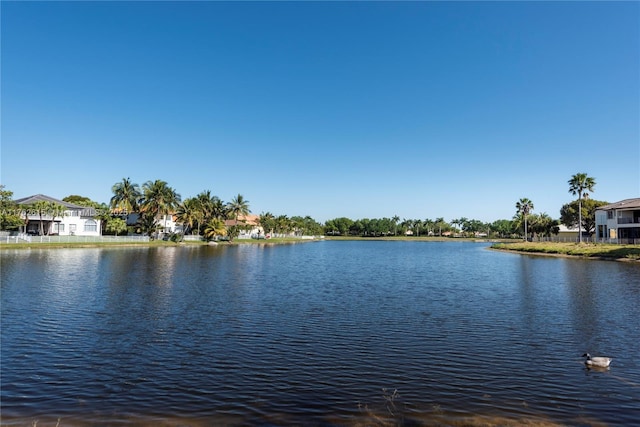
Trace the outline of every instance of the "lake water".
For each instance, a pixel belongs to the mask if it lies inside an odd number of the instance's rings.
[[[539,257],[491,251],[482,243],[444,242],[328,241],[290,245],[30,250],[3,250],[1,254],[1,405],[3,425],[72,426],[200,426],[239,425],[248,426],[521,425],[640,426],[640,264]],[[614,357],[610,370],[586,370],[581,356],[585,352]]]

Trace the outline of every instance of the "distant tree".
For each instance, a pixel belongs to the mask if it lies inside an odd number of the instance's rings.
[[[559,234],[559,221],[552,219],[547,213],[542,213],[538,215],[533,214],[529,216],[530,228],[531,232],[535,235],[549,237],[553,234]]]
[[[40,200],[35,202],[32,206],[34,211],[38,214],[39,218],[39,235],[43,236],[45,234],[44,229],[44,223],[43,219],[47,214],[50,207],[50,203],[44,200]]]
[[[14,230],[19,228],[24,222],[20,215],[20,211],[17,205],[13,200],[13,192],[5,189],[5,185],[0,185],[0,230]]]
[[[528,236],[527,223],[527,217],[534,208],[533,202],[527,198],[521,198],[516,204],[517,212],[521,215],[524,220],[524,236],[526,241]]]
[[[235,221],[235,225],[238,225],[238,221],[240,216],[246,217],[250,212],[249,206],[249,202],[240,194],[239,194],[231,200],[228,205],[228,210],[229,214]]]
[[[608,202],[591,199],[583,199],[580,203],[576,200],[562,206],[560,210],[560,222],[567,227],[570,228],[576,227],[581,219],[581,227],[578,228],[591,236],[595,231],[595,211],[601,206],[608,204]]]
[[[273,214],[269,212],[261,213],[259,217],[258,222],[264,231],[265,234],[273,234],[275,227],[275,218]]]
[[[291,222],[287,215],[279,215],[274,219],[275,223],[275,232],[278,234],[285,234],[283,235],[289,234],[293,227]]]
[[[225,225],[224,220],[217,218],[213,218],[205,225],[204,230],[204,236],[207,240],[211,240],[219,236],[225,236],[227,232]]]
[[[348,218],[344,217],[340,217],[338,218],[332,219],[325,222],[325,234],[329,235],[333,235],[338,234],[343,236],[348,234],[349,230],[352,225],[354,221]]]
[[[438,235],[441,236],[442,236],[442,231],[444,227],[445,229],[448,225],[444,219],[443,217],[440,217],[436,218],[434,223],[434,227],[438,229]]]
[[[569,192],[574,195],[578,195],[578,214],[579,242],[582,243],[582,198],[588,196],[587,190],[593,193],[593,189],[596,184],[595,179],[589,176],[585,173],[578,173],[573,175],[568,182],[569,186]]]
[[[96,208],[100,208],[100,203],[94,201],[87,197],[82,196],[78,195],[70,195],[63,198],[62,200],[68,203],[71,203],[80,206]]]
[[[121,218],[111,218],[108,222],[105,229],[109,233],[118,236],[118,234],[125,232],[127,229],[127,224],[125,220]]]
[[[112,186],[113,197],[110,200],[110,208],[118,210],[125,214],[134,213],[139,213],[139,206],[142,196],[142,195],[139,185],[131,182],[130,178],[123,178],[122,182],[118,182]]]
[[[397,226],[400,220],[400,217],[396,215],[395,214],[392,218],[392,219],[394,226],[394,236],[397,236]]]
[[[490,226],[490,230],[494,233],[498,235],[498,237],[504,238],[514,234],[515,230],[513,221],[505,219],[500,219],[502,220],[497,220],[493,222]]]
[[[197,230],[197,235],[201,234],[199,228],[204,218],[204,213],[200,201],[196,198],[187,198],[178,206],[176,214],[177,221],[183,225],[183,234],[187,234],[191,230]]]
[[[156,180],[154,181],[148,181],[143,184],[143,193],[144,199],[140,209],[143,211],[151,214],[158,220],[164,216],[164,230],[166,233],[166,216],[174,211],[177,207],[181,200],[180,195],[164,181],[160,180]]]
[[[66,211],[66,207],[58,203],[53,202],[49,202],[48,209],[48,213],[51,215],[52,219],[50,224],[46,233],[48,236],[52,230],[54,222],[57,217],[62,217]]]
[[[104,203],[100,203],[95,208],[95,214],[94,218],[100,220],[101,234],[104,234],[108,222],[118,215],[112,215],[108,205]],[[126,224],[126,219],[125,222]]]
[[[143,211],[138,218],[137,226],[138,226],[143,234],[147,235],[154,240],[156,232],[162,227],[157,223],[156,215],[151,211]]]

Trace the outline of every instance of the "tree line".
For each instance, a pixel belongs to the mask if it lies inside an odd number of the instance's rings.
[[[391,218],[369,218],[353,219],[342,217],[331,219],[322,224],[308,216],[275,215],[269,212],[262,212],[256,220],[266,234],[258,237],[282,235],[312,235],[377,237],[382,236],[412,236],[471,237],[484,236],[500,238],[522,238],[531,239],[542,236],[547,237],[558,234],[560,223],[570,228],[578,227],[580,241],[584,232],[590,235],[595,231],[595,210],[608,202],[594,200],[588,197],[595,187],[595,179],[584,173],[577,173],[569,181],[569,192],[579,197],[560,208],[560,219],[553,219],[546,213],[534,213],[534,203],[525,197],[516,202],[516,214],[510,219],[500,219],[490,223],[464,217],[457,218],[447,221],[443,218],[408,219],[395,216]],[[176,222],[182,224],[182,232],[171,237],[178,239],[187,234],[199,235],[207,239],[227,238],[232,240],[244,229],[250,229],[253,225],[246,222],[246,217],[250,212],[249,201],[239,194],[226,203],[206,189],[195,196],[183,200],[178,192],[162,180],[147,181],[141,187],[126,177],[112,186],[112,196],[108,204],[95,202],[86,197],[75,195],[66,196],[62,201],[96,209],[96,218],[101,220],[103,234],[135,233],[156,236],[165,229],[169,215],[175,216]],[[40,216],[40,234],[48,234],[51,230],[45,227],[42,218],[47,215],[55,217],[63,216],[65,210],[64,206],[49,202],[38,202],[30,206],[16,207],[12,199],[12,192],[0,186],[0,229],[5,230],[17,229],[28,222],[28,214]]]

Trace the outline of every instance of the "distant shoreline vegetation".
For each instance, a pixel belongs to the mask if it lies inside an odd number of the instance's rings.
[[[585,173],[575,174],[569,182],[570,192],[579,197],[560,208],[561,219],[554,219],[546,213],[533,214],[534,204],[529,198],[522,198],[515,204],[516,212],[512,219],[500,219],[490,222],[462,217],[447,221],[442,217],[418,219],[393,217],[352,219],[345,217],[337,217],[321,223],[309,216],[274,215],[270,211],[251,216],[249,202],[240,193],[229,202],[225,202],[207,189],[194,196],[183,199],[179,193],[165,181],[158,179],[139,185],[127,177],[111,186],[112,196],[108,203],[100,203],[79,195],[72,195],[62,198],[63,202],[93,209],[92,217],[100,221],[99,235],[111,236],[128,235],[148,236],[153,240],[169,235],[179,242],[187,236],[200,236],[206,240],[216,240],[223,237],[233,240],[243,234],[284,237],[323,235],[328,237],[399,238],[415,239],[424,237],[441,238],[560,240],[560,224],[578,231],[579,240],[583,240],[583,233],[589,237],[595,232],[595,210],[608,202],[594,200],[588,197],[595,185],[595,179]],[[17,204],[13,199],[13,193],[0,185],[0,230],[27,232],[29,221],[39,224],[38,236],[56,233],[52,224],[64,215],[64,206],[54,203]]]

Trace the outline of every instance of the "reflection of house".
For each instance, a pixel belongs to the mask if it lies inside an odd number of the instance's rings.
[[[617,243],[640,244],[640,198],[633,198],[598,207],[595,212],[596,228],[596,241]]]
[[[20,216],[24,219],[26,214],[27,223],[24,232],[35,235],[40,234],[41,221],[44,234],[58,235],[99,236],[101,232],[100,220],[94,218],[96,215],[96,209],[85,207],[62,201],[42,194],[36,195],[15,200],[15,202],[22,210]],[[50,204],[49,207],[40,212],[33,206],[39,202],[45,202]],[[57,212],[51,208],[54,204],[63,206],[64,210]]]
[[[238,238],[249,238],[253,236],[264,236],[264,232],[263,228],[259,224],[259,216],[250,214],[246,215],[239,215],[237,223],[238,227],[240,228]],[[236,219],[230,219],[225,221],[225,225],[227,228],[236,225]]]

